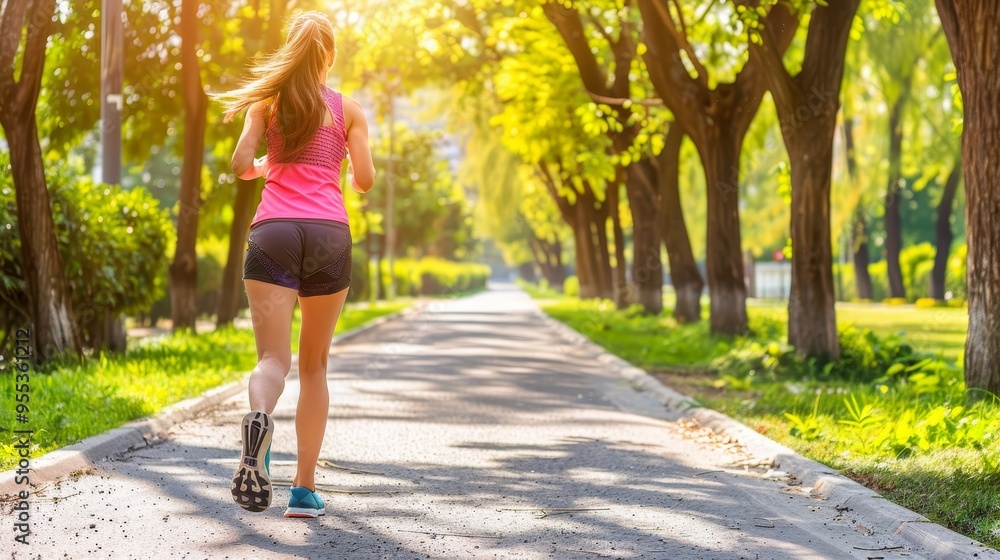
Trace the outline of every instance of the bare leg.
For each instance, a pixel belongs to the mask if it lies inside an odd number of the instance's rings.
[[[291,328],[292,314],[296,300],[297,290],[255,280],[244,280],[250,308],[258,357],[258,363],[251,374],[248,390],[251,411],[262,411],[268,414],[272,413],[284,388],[285,380],[291,366]]]
[[[296,415],[297,453],[297,469],[292,486],[300,486],[315,491],[315,471],[323,440],[329,412],[329,395],[327,381],[327,366],[333,332],[345,302],[348,290],[346,289],[334,294],[300,298],[299,303],[302,317],[299,350],[299,368],[300,389]]]

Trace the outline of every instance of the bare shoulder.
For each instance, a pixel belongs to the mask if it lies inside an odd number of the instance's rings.
[[[247,115],[249,119],[262,120],[266,117],[268,105],[264,101],[259,101],[254,103],[248,108]]]
[[[342,104],[345,117],[350,121],[364,119],[365,115],[362,105],[356,100],[346,95],[342,95]]]

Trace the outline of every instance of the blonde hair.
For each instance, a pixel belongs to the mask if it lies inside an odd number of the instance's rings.
[[[225,121],[229,123],[233,116],[259,102],[264,103],[266,122],[270,123],[272,116],[276,117],[282,139],[281,150],[277,157],[278,161],[293,161],[305,148],[323,122],[327,109],[322,91],[325,84],[323,78],[336,53],[336,44],[332,25],[326,15],[315,10],[297,14],[291,21],[288,29],[286,43],[275,52],[256,61],[249,70],[254,79],[232,91],[211,96],[223,103],[226,113]]]

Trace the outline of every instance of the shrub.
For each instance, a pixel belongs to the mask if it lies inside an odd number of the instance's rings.
[[[866,383],[889,378],[902,372],[910,379],[917,374],[929,375],[941,367],[944,362],[916,353],[912,347],[895,336],[879,337],[869,330],[860,330],[853,327],[840,329],[841,359],[835,362],[818,358],[803,359],[795,354],[794,348],[781,341],[767,339],[777,333],[772,329],[763,329],[760,339],[740,339],[730,351],[712,362],[712,367],[718,371],[721,377],[736,379],[759,376],[771,380],[783,379],[794,380],[805,378],[817,380],[835,380]]]
[[[904,248],[900,253],[900,267],[907,297],[914,300],[930,293],[930,276],[936,251],[933,245],[929,243],[922,243]]]
[[[907,298],[891,297],[890,298],[886,298],[882,300],[883,304],[891,306],[899,306],[908,303]]]
[[[573,297],[578,297],[580,292],[580,285],[578,277],[575,275],[571,275],[566,278],[563,283],[563,292],[566,296]]]
[[[946,291],[952,293],[950,299],[964,301],[967,297],[966,271],[967,269],[967,244],[964,243],[955,247],[950,254],[946,269]]]
[[[920,298],[916,300],[915,305],[918,308],[922,308],[943,307],[947,305],[947,302],[944,300],[939,300],[932,298]]]
[[[419,274],[419,294],[424,295],[448,295],[485,289],[486,283],[490,276],[491,270],[489,266],[475,263],[460,263],[432,257],[419,260],[413,268]]]
[[[46,173],[58,248],[76,321],[87,347],[103,347],[106,324],[127,313],[131,314],[147,308],[164,293],[166,285],[167,249],[172,244],[173,230],[168,211],[142,187],[124,190],[119,187],[93,183],[80,166],[65,162],[48,162]],[[14,189],[10,175],[0,176],[0,227],[8,230],[0,238],[0,288],[11,301],[25,301]],[[0,154],[0,167],[6,167],[7,154]]]

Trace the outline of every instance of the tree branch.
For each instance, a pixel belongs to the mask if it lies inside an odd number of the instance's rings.
[[[556,204],[564,220],[572,227],[576,228],[576,217],[571,211],[571,206],[566,198],[559,194],[558,188],[545,160],[543,159],[536,164],[536,173],[540,178]]]
[[[708,14],[719,0],[711,0],[705,8],[702,14],[696,17],[695,22],[696,25],[702,23]]]
[[[795,81],[784,66],[783,53],[794,34],[798,19],[795,18],[796,26],[789,31],[787,22],[776,30],[777,17],[782,11],[790,13],[788,8],[779,4],[772,8],[760,32],[761,44],[749,39],[750,58],[740,77],[746,76],[739,85],[742,89],[746,87],[745,83],[752,81],[762,65],[763,76],[778,108],[795,106],[801,94]],[[736,4],[741,4],[756,8],[757,2],[742,2],[737,0]],[[776,16],[774,21],[770,19],[772,15]]]
[[[550,21],[554,24],[574,58],[585,86],[590,91],[603,95],[608,94],[607,77],[603,69],[597,62],[596,58],[591,50],[585,34],[580,14],[576,11],[555,3],[547,2],[543,4],[543,10]]]
[[[639,105],[644,107],[663,106],[664,104],[663,100],[658,98],[653,98],[638,100],[633,100],[627,97],[616,97],[600,95],[589,91],[586,93],[596,102],[612,106],[624,106],[626,103],[634,105]]]
[[[680,46],[675,40],[673,35],[665,29],[669,23],[662,21],[656,10],[656,0],[638,0],[638,5],[642,14],[643,26],[642,34],[644,42],[647,46],[647,52],[644,57],[651,82],[665,104],[688,132],[694,129],[697,118],[690,108],[708,93],[708,87],[692,78],[680,57]]]
[[[696,79],[704,88],[708,89],[708,76],[707,71],[694,52],[692,47],[687,39],[686,32],[682,33],[677,26],[665,5],[659,2],[652,2],[653,5],[661,21],[666,29],[680,49],[687,53],[689,60],[695,68],[698,75]],[[684,25],[683,15],[678,13],[682,26]]]
[[[617,45],[618,41],[606,31],[601,22],[594,16],[588,12],[586,14],[589,21],[597,30],[600,35],[606,40],[609,45],[613,48]]]
[[[33,104],[37,99],[41,84],[40,76],[44,68],[47,40],[51,33],[53,16],[55,12],[56,0],[39,0],[31,2],[28,32],[16,100],[17,107],[25,107],[29,104]]]
[[[0,96],[6,97],[8,88],[14,84],[13,74],[14,61],[22,33],[22,27],[25,21],[28,1],[24,0],[6,0],[0,6],[4,9],[0,15]]]
[[[798,77],[806,83],[815,84],[822,88],[836,88],[839,93],[843,71],[846,45],[851,24],[861,0],[841,0],[824,6],[817,6],[812,13],[806,43],[802,69]]]

